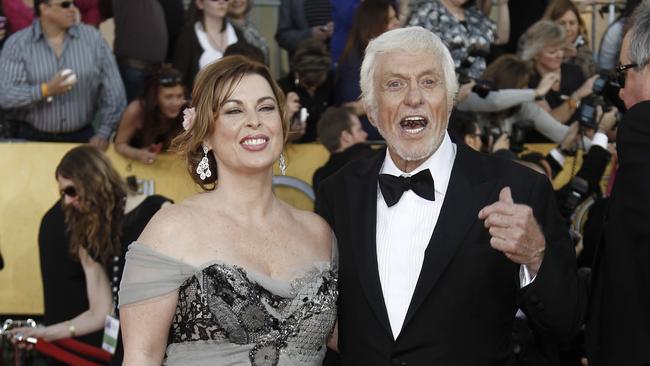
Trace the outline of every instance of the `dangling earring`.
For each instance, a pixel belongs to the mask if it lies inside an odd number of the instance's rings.
[[[280,155],[279,160],[279,168],[282,176],[286,175],[286,171],[287,167],[286,161],[283,151]]]
[[[210,150],[206,147],[208,146],[203,145],[203,149],[204,155],[200,162],[199,163],[196,169],[196,172],[199,176],[201,180],[205,180],[205,179],[210,177],[211,176],[211,172],[209,166],[209,161],[207,155],[209,151]]]

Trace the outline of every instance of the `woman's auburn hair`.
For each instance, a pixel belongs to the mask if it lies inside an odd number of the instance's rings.
[[[212,133],[221,108],[226,100],[228,100],[243,77],[247,75],[258,75],[264,78],[269,84],[276,100],[279,113],[282,120],[283,139],[286,143],[289,130],[289,125],[285,109],[285,95],[273,78],[268,68],[264,65],[243,56],[235,55],[225,57],[203,68],[197,75],[192,92],[192,98],[191,107],[195,107],[195,117],[190,127],[175,138],[173,144],[176,150],[185,157],[189,174],[194,181],[205,191],[210,191],[215,189],[218,178],[218,168],[213,154],[207,154],[211,176],[202,181],[196,172],[196,168],[204,155],[202,144]]]
[[[62,177],[72,181],[82,206],[80,210],[84,218],[82,223],[78,222],[73,218],[66,214],[66,224],[69,235],[69,251],[73,258],[78,258],[79,249],[84,248],[90,255],[107,265],[111,258],[121,254],[121,235],[125,204],[128,188],[103,152],[90,145],[80,145],[67,152],[58,165],[55,172],[55,178]]]

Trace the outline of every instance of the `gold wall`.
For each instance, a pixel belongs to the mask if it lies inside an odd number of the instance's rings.
[[[0,272],[0,314],[42,314],[43,310],[41,277],[37,241],[38,229],[42,216],[59,198],[54,175],[55,168],[62,157],[75,144],[27,143],[0,143],[0,166],[4,175],[0,182],[0,247],[6,266]],[[145,165],[127,160],[114,152],[112,145],[108,151],[108,155],[118,172],[125,177],[133,174],[140,178],[154,180],[155,192],[170,198],[177,202],[199,192],[188,175],[181,157],[169,154],[163,155],[152,165]],[[328,158],[328,153],[321,144],[290,145],[286,150],[288,163],[287,175],[296,177],[310,184],[314,170],[325,163]],[[276,193],[280,198],[301,209],[312,210],[314,205],[305,195],[289,188],[277,188]],[[553,183],[556,188],[562,185],[570,178],[572,159],[567,159],[566,168]],[[546,153],[553,145],[529,145],[530,150]]]

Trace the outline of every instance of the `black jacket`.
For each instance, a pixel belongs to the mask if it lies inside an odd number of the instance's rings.
[[[617,148],[619,165],[607,215],[604,223],[605,231],[596,253],[592,277],[592,294],[587,327],[589,366],[614,365],[650,365],[650,120],[650,100],[636,104],[626,112],[619,126],[617,137]]]
[[[377,179],[385,154],[379,154],[371,158],[356,160],[322,183],[321,196],[317,210],[332,226],[339,245],[339,347],[344,365],[501,365],[514,363],[511,336],[515,312],[521,307],[539,332],[555,339],[567,339],[573,336],[581,323],[585,299],[578,280],[575,265],[575,255],[566,227],[559,216],[550,184],[547,178],[513,162],[478,153],[459,143],[447,191],[440,215],[427,249],[419,278],[400,335],[394,340],[389,324],[377,268],[376,241],[376,219]],[[477,215],[481,208],[498,200],[500,189],[510,185],[515,202],[530,205],[546,237],[546,249],[542,266],[533,283],[520,290],[519,266],[489,245],[490,235]]]

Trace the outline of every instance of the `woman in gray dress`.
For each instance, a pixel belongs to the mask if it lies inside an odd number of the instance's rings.
[[[184,123],[186,130],[175,141],[186,156],[189,172],[204,191],[180,203],[161,210],[150,222],[138,240],[129,247],[120,293],[120,306],[126,365],[180,364],[189,365],[320,365],[326,349],[325,345],[335,321],[337,296],[334,240],[329,227],[321,218],[312,213],[295,209],[275,197],[272,190],[273,164],[280,158],[281,167],[285,165],[281,153],[289,129],[284,113],[284,97],[265,66],[239,56],[225,57],[202,70],[197,78],[192,95],[194,110],[188,111]]]

